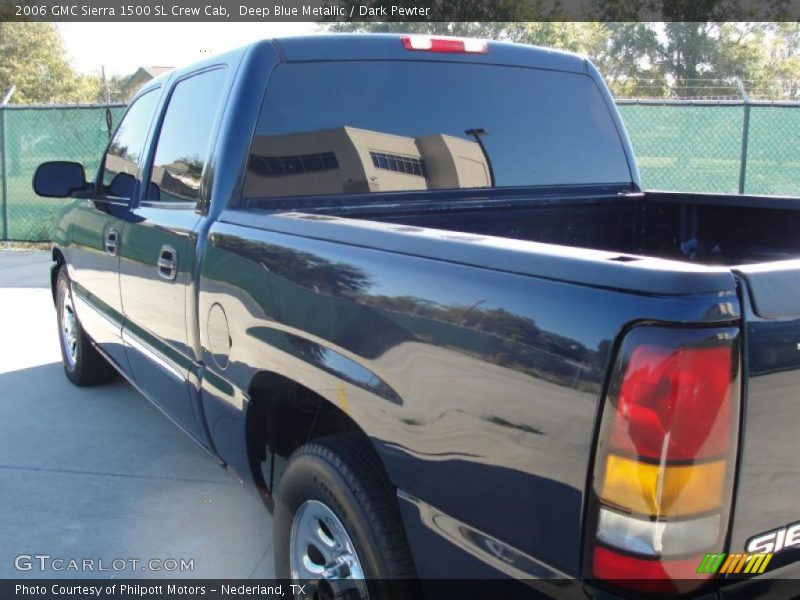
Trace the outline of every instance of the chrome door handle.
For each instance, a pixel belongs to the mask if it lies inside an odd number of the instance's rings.
[[[112,256],[116,256],[118,252],[119,240],[119,232],[115,229],[110,229],[107,233],[105,237],[105,249],[106,253]]]
[[[167,280],[172,281],[176,279],[178,270],[177,267],[177,252],[173,247],[166,245],[161,247],[157,261],[158,272],[160,277]]]

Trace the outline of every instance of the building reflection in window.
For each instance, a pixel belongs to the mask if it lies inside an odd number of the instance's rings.
[[[474,141],[443,134],[434,134],[414,138],[345,126],[326,130],[268,136],[256,136],[252,145],[244,191],[245,198],[285,196],[407,191],[431,189],[478,188],[491,186],[490,170],[480,145]]]

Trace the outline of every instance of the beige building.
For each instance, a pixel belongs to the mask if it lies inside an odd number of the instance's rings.
[[[123,80],[121,92],[123,102],[124,101],[128,103],[141,86],[164,73],[173,69],[173,67],[159,66],[151,66],[149,67],[141,67],[132,74]]]
[[[244,192],[245,197],[308,195],[490,187],[490,172],[483,152],[477,142],[449,135],[437,134],[414,138],[344,126],[340,128],[275,136],[257,136],[253,142]]]

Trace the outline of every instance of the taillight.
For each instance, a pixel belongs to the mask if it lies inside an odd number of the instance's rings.
[[[599,428],[588,521],[586,557],[587,575],[618,587],[641,591],[676,592],[696,588],[712,575],[696,573],[705,554],[723,551],[729,519],[738,435],[739,411],[739,336],[737,328],[693,329],[642,326],[631,330],[624,338],[613,369]]]
[[[443,53],[473,53],[484,54],[488,53],[488,43],[482,40],[463,38],[438,37],[423,35],[407,35],[401,37],[403,46],[408,50],[417,51],[423,51]]]

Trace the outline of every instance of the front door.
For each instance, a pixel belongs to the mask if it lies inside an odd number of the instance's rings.
[[[95,189],[92,193],[83,195],[72,215],[69,247],[67,260],[78,317],[89,336],[104,349],[123,370],[128,371],[126,358],[120,337],[123,319],[119,282],[119,252],[126,216],[139,183],[142,154],[159,96],[158,89],[153,89],[138,97],[129,107],[111,141],[102,163]]]
[[[189,332],[188,313],[195,310],[193,276],[196,259],[197,228],[202,218],[195,209],[205,193],[204,174],[225,81],[225,70],[216,68],[177,80],[169,98],[160,129],[153,143],[153,157],[139,203],[129,214],[123,232],[120,271],[120,282],[126,321],[123,333],[127,354],[135,380],[145,393],[191,434],[203,442],[205,429],[196,394],[192,393],[188,383],[190,372],[196,364],[193,348],[194,332]]]

